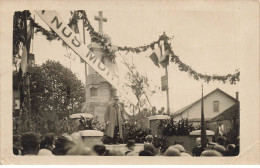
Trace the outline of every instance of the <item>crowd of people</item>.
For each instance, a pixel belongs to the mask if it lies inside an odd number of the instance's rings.
[[[192,151],[188,151],[180,144],[171,145],[163,152],[159,149],[154,146],[153,141],[153,135],[148,135],[142,149],[139,151],[136,150],[136,145],[134,140],[128,140],[125,151],[108,150],[105,145],[101,144],[94,145],[92,148],[86,147],[80,134],[78,133],[68,134],[64,134],[61,136],[56,137],[53,133],[48,133],[43,136],[40,134],[30,132],[26,132],[21,136],[13,136],[13,153],[16,155],[47,155],[51,156],[60,155],[84,155],[107,156],[178,156],[182,157],[203,156],[237,156],[239,152],[239,145],[231,144],[226,144],[224,137],[218,138],[216,143],[209,143],[205,149],[201,149],[200,142],[200,138],[197,138],[197,145]]]

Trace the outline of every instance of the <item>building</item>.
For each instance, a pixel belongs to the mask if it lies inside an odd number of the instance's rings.
[[[238,91],[236,94],[236,98],[233,97],[221,90],[221,89],[218,88],[204,96],[204,115],[206,123],[208,123],[214,118],[225,112],[227,110],[233,106],[238,103]],[[200,125],[201,117],[201,99],[198,100],[183,108],[173,113],[173,117],[175,121],[177,121],[183,118],[188,118],[188,120],[192,123],[194,127],[196,127]]]
[[[224,135],[226,135],[231,132],[233,133],[235,138],[236,137],[239,135],[240,119],[240,103],[239,101],[227,109],[226,110],[210,120],[208,123],[208,127],[212,130],[218,134],[219,134],[219,128],[221,125],[223,130],[222,130]]]

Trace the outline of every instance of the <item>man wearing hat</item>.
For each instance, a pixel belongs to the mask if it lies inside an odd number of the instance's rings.
[[[124,107],[120,104],[118,96],[114,96],[113,101],[113,102],[108,105],[106,110],[104,118],[105,122],[105,130],[104,135],[107,136],[109,142],[107,143],[111,144],[113,142],[114,144],[118,144],[119,143],[119,139],[123,140],[123,134],[122,123],[126,121],[124,115]]]

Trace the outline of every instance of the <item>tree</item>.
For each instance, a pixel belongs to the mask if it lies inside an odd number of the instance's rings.
[[[51,132],[58,133],[65,132],[68,125],[68,121],[69,115],[75,113],[80,112],[84,102],[85,98],[85,88],[83,84],[71,70],[65,67],[58,62],[48,60],[47,62],[40,66],[32,67],[31,72],[30,82],[31,100],[31,114],[26,114],[26,107],[22,104],[22,111],[20,119],[19,130],[21,132],[28,131],[26,125],[29,120],[32,124],[33,131],[42,133]]]
[[[150,107],[152,108],[152,106],[148,97],[148,95],[150,96],[156,92],[156,85],[154,89],[151,89],[148,78],[139,72],[134,64],[130,64],[126,59],[124,59],[123,64],[127,67],[128,71],[126,75],[127,83],[125,83],[126,86],[132,90],[137,99],[137,105],[139,113],[141,112],[141,108],[148,104],[146,103],[148,102]]]

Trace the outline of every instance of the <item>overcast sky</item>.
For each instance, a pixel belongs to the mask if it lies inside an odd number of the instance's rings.
[[[217,6],[215,10],[200,10],[190,7],[184,10],[179,10],[174,7],[170,7],[165,3],[165,9],[162,10],[164,5],[160,4],[160,8],[147,8],[143,6],[138,6],[125,10],[118,8],[90,9],[86,8],[86,13],[95,30],[98,31],[98,22],[94,20],[94,16],[98,15],[98,10],[103,10],[103,15],[109,20],[104,24],[104,32],[112,38],[113,45],[122,46],[139,46],[145,44],[149,44],[154,41],[165,31],[168,36],[175,36],[171,42],[173,50],[179,57],[182,61],[200,73],[224,75],[229,73],[234,74],[235,70],[240,68],[238,58],[240,52],[239,47],[241,38],[239,30],[242,21],[239,18],[239,14],[235,7],[230,6],[229,10],[219,9]],[[170,106],[173,112],[191,103],[201,97],[201,81],[197,81],[190,77],[187,73],[179,71],[175,64],[170,63],[169,70]],[[77,73],[79,78],[84,82],[84,64],[81,64],[78,56],[74,54],[72,50],[67,50],[62,46],[60,41],[55,41],[49,42],[40,32],[35,35],[34,47],[33,50],[36,56],[36,64],[42,64],[48,59],[59,61],[65,66],[70,67],[70,60],[64,56],[68,52],[73,54],[74,60],[71,60],[71,68],[73,72]],[[148,51],[140,54],[117,52],[119,68],[121,78],[125,71],[120,62],[122,57],[132,60],[143,74],[146,74],[153,84],[159,86],[161,77],[165,71],[156,67],[152,62],[149,57],[152,51]],[[239,85],[231,85],[228,83],[224,84],[217,82],[211,82],[208,84],[203,82],[205,95],[218,87],[235,98],[235,91],[239,91]],[[160,92],[151,97],[151,103],[159,108],[166,105],[166,92]],[[67,22],[70,17],[70,10],[66,11],[58,11],[61,17]],[[36,22],[48,29],[48,26],[37,16],[35,16]],[[87,41],[88,45],[90,41],[88,32],[86,33]]]

